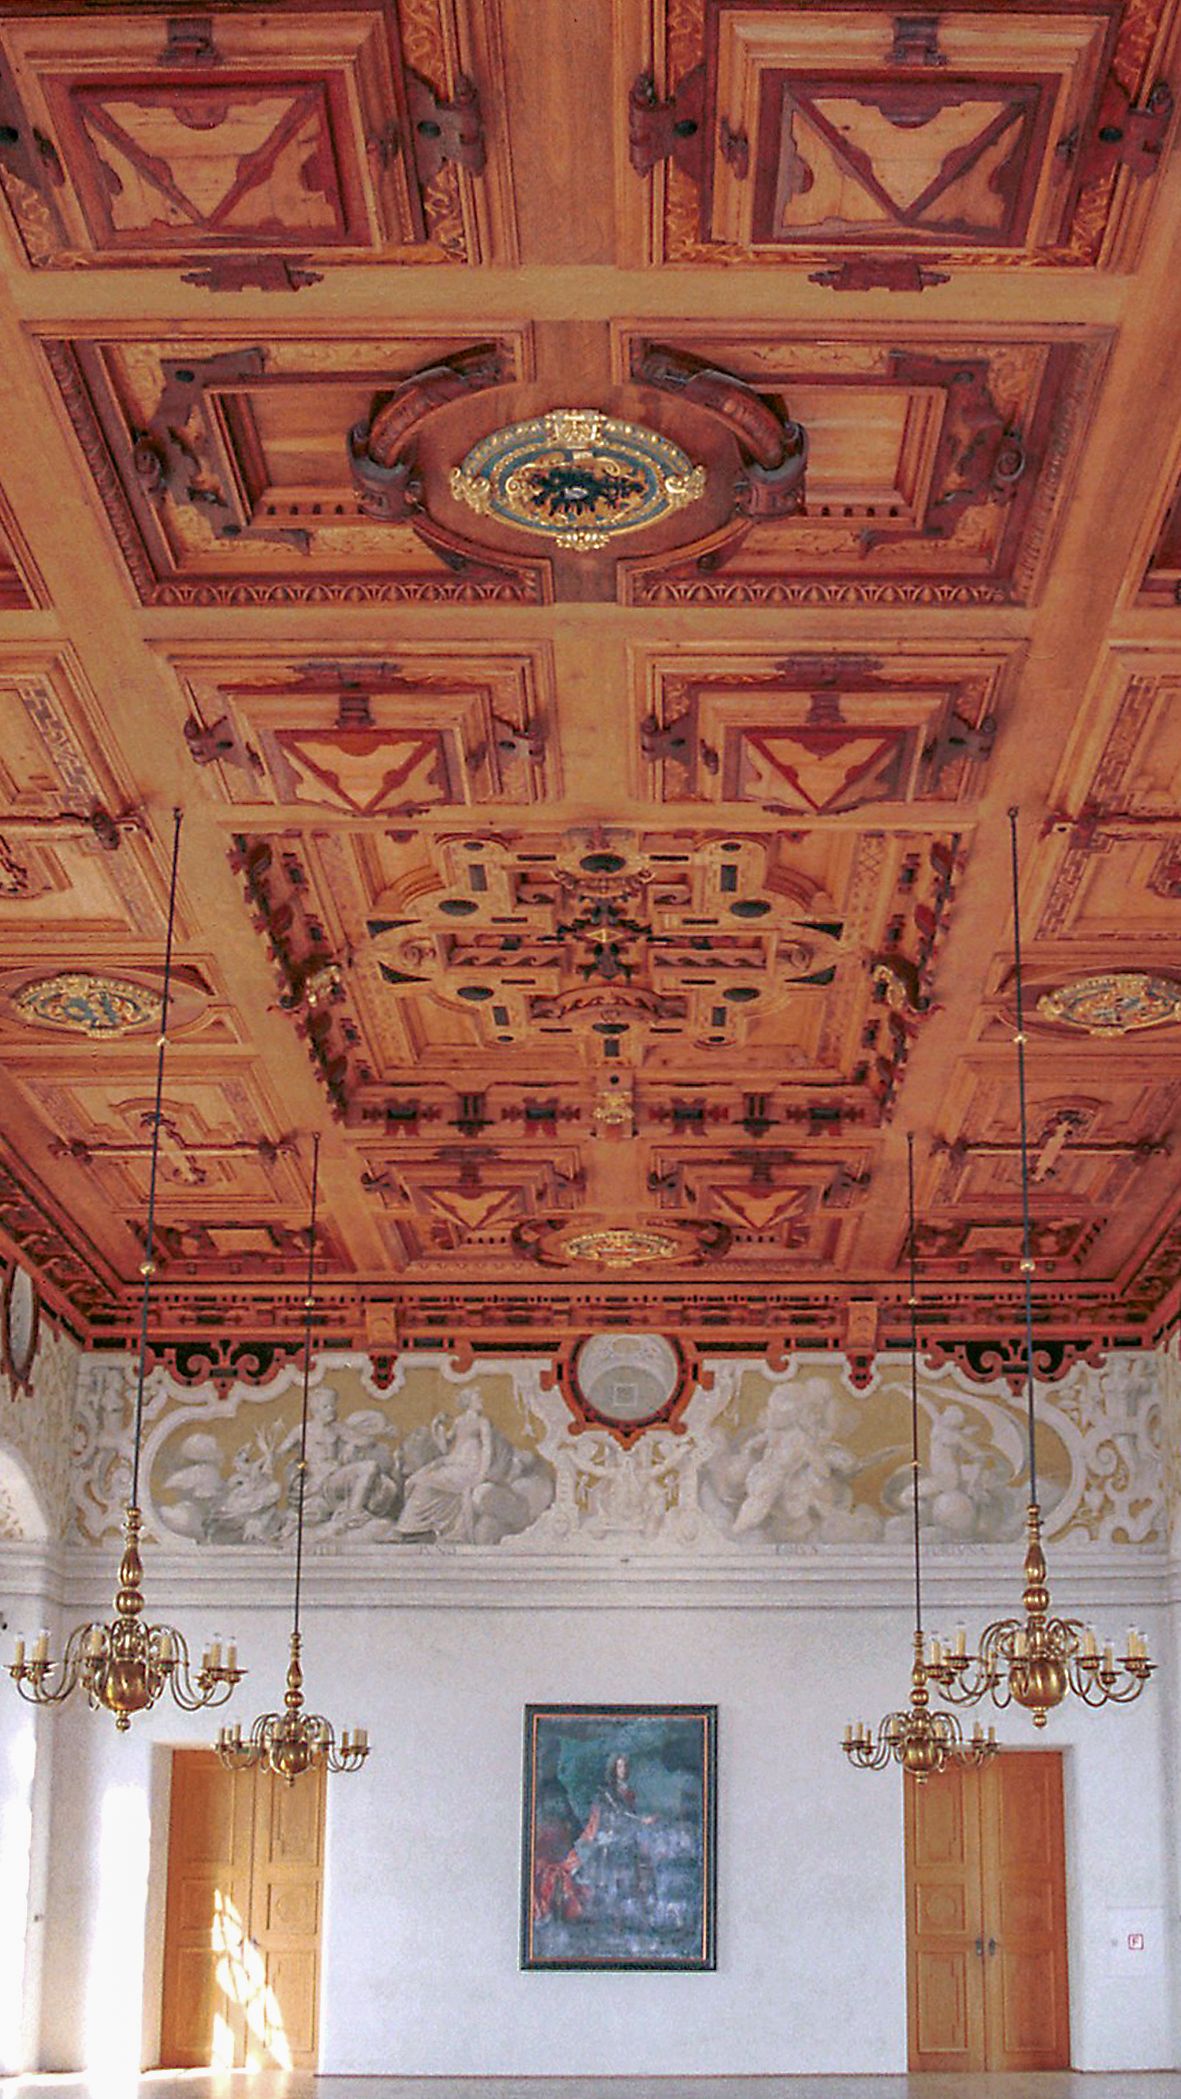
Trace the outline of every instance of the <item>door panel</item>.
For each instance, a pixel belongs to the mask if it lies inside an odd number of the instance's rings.
[[[1066,1943],[1064,1836],[1061,1756],[1053,1751],[998,1756],[982,1775],[981,1800],[982,1843],[990,1949],[985,1968],[986,2020],[992,2058],[986,2067],[1016,2071],[1065,2067],[1069,2060],[1069,2023]]]
[[[257,1796],[252,1919],[252,1933],[263,1962],[269,2016],[267,2061],[290,2059],[293,2068],[315,2067],[319,1986],[319,1944],[322,1885],[322,1856],[326,1775],[322,1769],[307,1772],[290,1787],[272,1779],[260,1779]]]
[[[165,2067],[308,2068],[316,2067],[325,1789],[323,1772],[307,1773],[290,1788],[263,1773],[225,1771],[212,1751],[176,1751],[173,1762],[160,2060]]]
[[[905,1784],[908,1920],[909,2059],[912,2070],[1011,2071],[1066,2067],[1070,2062],[1061,1755],[1054,1752],[1002,1753],[981,1771],[952,1769],[932,1781]]]
[[[186,1750],[174,1752],[170,1813],[161,2048],[162,2063],[175,2067],[229,2066],[243,2031],[242,2013],[225,1971],[223,1918],[248,1912],[254,1807],[251,1775],[225,1772],[212,1751]]]
[[[977,1973],[981,1886],[978,1813],[964,1773],[952,1769],[937,1783],[905,1784],[906,1837],[908,1866],[908,2003],[912,2067],[963,2071],[973,2067],[983,2051],[983,2006]]]

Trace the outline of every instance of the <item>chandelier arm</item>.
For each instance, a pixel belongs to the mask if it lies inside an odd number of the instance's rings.
[[[151,1288],[154,1271],[155,1220],[167,1030],[170,997],[182,812],[178,806],[173,812],[174,825],[168,899],[160,1029],[158,1038],[149,1171],[149,1179],[144,1258],[140,1268],[143,1276],[134,1424],[131,1506],[139,1507],[139,1477]]]
[[[1014,975],[1016,1002],[1016,1027],[1022,1216],[1022,1270],[1024,1286],[1024,1314],[1026,1349],[1026,1400],[1030,1503],[1038,1506],[1033,1318],[1033,1271],[1027,1093],[1024,1016],[1023,973],[1019,886],[1018,811],[1016,805],[1009,807],[1010,853],[1014,942]]]

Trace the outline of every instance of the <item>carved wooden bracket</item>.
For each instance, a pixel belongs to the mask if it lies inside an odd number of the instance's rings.
[[[744,467],[734,483],[735,512],[749,519],[787,516],[803,511],[808,442],[803,426],[786,418],[778,407],[731,372],[708,366],[678,351],[653,347],[639,357],[634,375],[638,382],[677,395],[723,420],[740,449]]]
[[[705,141],[703,126],[705,70],[703,62],[684,75],[668,99],[659,100],[651,73],[641,73],[634,82],[629,97],[629,157],[632,168],[641,176],[649,175],[658,163],[671,158],[675,166],[697,183],[703,182]]]
[[[207,399],[207,392],[261,378],[265,370],[266,351],[252,346],[194,359],[168,358],[163,360],[164,386],[147,428],[137,433],[132,452],[134,470],[144,494],[155,504],[166,498],[199,509],[218,539],[258,538],[277,541],[306,553],[310,542],[306,531],[256,522],[243,499],[219,423]]]
[[[208,15],[187,15],[168,18],[166,40],[156,63],[163,68],[197,68],[219,63],[222,57],[215,40],[212,17]]]
[[[439,97],[423,76],[408,70],[406,79],[415,166],[419,181],[425,188],[439,173],[446,160],[456,163],[475,175],[482,174],[486,166],[486,148],[479,91],[475,83],[465,74],[457,79],[454,98],[449,102]]]
[[[810,273],[810,281],[840,292],[858,292],[872,290],[886,290],[896,292],[917,292],[949,281],[949,272],[927,266],[914,257],[893,256],[883,257],[857,256],[835,259],[825,268]]]
[[[977,762],[986,761],[991,755],[998,726],[995,717],[990,716],[977,725],[968,723],[954,713],[939,729],[935,737],[924,746],[923,758],[933,766],[937,777],[948,767],[963,760]]]
[[[1062,159],[1073,160],[1078,157],[1081,181],[1097,180],[1122,168],[1139,180],[1158,172],[1176,101],[1169,83],[1161,79],[1152,87],[1143,106],[1136,108],[1114,73],[1107,81],[1096,119],[1096,127],[1081,150],[1077,129],[1060,141],[1057,150]]]
[[[41,199],[52,218],[59,238],[64,242],[66,236],[53,193],[64,185],[64,173],[56,148],[41,130],[28,124],[8,65],[0,53],[0,162],[15,181],[31,188]]]
[[[182,272],[182,281],[216,292],[234,292],[250,289],[269,291],[296,291],[323,281],[323,272],[308,268],[301,257],[269,256],[223,256],[204,267]]]
[[[205,727],[194,714],[185,721],[183,732],[194,763],[202,767],[215,763],[225,763],[236,766],[252,776],[263,771],[262,761],[254,749],[242,741],[228,714],[224,714],[210,725]]]
[[[895,18],[893,24],[893,43],[888,56],[888,63],[897,66],[943,67],[947,64],[946,56],[940,52],[938,42],[939,15],[935,13],[911,16],[901,15]]]
[[[1022,438],[1003,418],[989,391],[986,359],[949,360],[923,353],[895,350],[889,354],[889,377],[908,385],[938,387],[946,396],[947,408],[932,479],[932,491],[921,533],[928,538],[949,538],[960,513],[985,501],[1004,503],[1011,499],[1029,463]],[[867,551],[886,536],[871,530],[860,537]]]
[[[415,429],[434,410],[462,396],[506,383],[510,374],[502,349],[493,343],[414,373],[374,400],[368,421],[356,424],[348,435],[349,466],[360,504],[366,515],[382,522],[415,521],[424,510],[424,489],[413,458],[406,448]]]

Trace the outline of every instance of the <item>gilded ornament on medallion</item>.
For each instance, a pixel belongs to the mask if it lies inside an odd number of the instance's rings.
[[[86,972],[69,972],[35,980],[23,986],[11,1001],[15,1014],[27,1024],[71,1031],[96,1039],[110,1039],[157,1024],[162,1010],[161,993],[145,985]]]
[[[494,432],[472,449],[450,475],[451,494],[478,514],[552,537],[559,547],[579,551],[599,550],[614,536],[648,527],[698,499],[704,492],[706,473],[665,437],[638,425],[618,421],[594,409],[557,409],[544,416]]]
[[[1044,1020],[1066,1024],[1096,1036],[1118,1035],[1175,1021],[1181,1017],[1181,981],[1144,972],[1106,972],[1074,981],[1047,991],[1038,1000],[1037,1011]]]

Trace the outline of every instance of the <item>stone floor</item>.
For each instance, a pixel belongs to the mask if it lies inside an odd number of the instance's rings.
[[[1181,2072],[1031,2073],[959,2077],[934,2074],[915,2076],[696,2077],[516,2078],[358,2076],[198,2071],[153,2073],[116,2090],[108,2080],[92,2081],[82,2076],[34,2076],[0,2079],[0,2099],[124,2099],[168,2099],[479,2099],[486,2094],[489,2099],[1181,2099]]]

